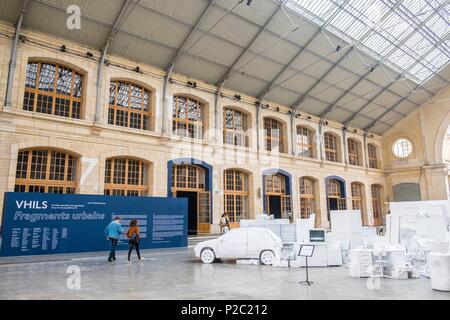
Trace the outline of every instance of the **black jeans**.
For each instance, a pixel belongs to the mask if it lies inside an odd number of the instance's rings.
[[[109,256],[108,261],[111,261],[109,262],[116,260],[115,252],[118,241],[118,239],[110,238],[111,243],[111,247]]]
[[[130,240],[129,243],[128,260],[129,262],[133,248],[133,246],[136,250],[137,255],[139,260],[141,259],[140,255],[139,246],[139,241],[137,240]]]

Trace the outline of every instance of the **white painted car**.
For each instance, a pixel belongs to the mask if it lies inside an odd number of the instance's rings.
[[[237,228],[231,230],[223,235],[216,239],[205,241],[198,244],[194,247],[195,256],[201,258],[203,263],[212,263],[216,259],[260,259],[261,263],[265,265],[272,265],[276,258],[280,256],[282,245],[282,239],[270,230],[262,228]]]

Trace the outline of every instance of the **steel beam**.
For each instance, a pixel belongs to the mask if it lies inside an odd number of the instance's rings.
[[[271,81],[257,96],[259,101],[262,102],[270,91],[274,88],[275,83],[284,72],[290,68],[292,68],[292,65],[316,38],[326,27],[331,21],[340,11],[336,9],[341,8],[347,4],[350,0],[346,0],[343,4],[338,5],[333,9],[335,10],[327,19],[324,23],[314,34],[300,49],[294,57],[283,67],[281,71],[276,74],[276,75]],[[304,70],[298,70],[294,76],[298,75],[304,71]]]
[[[9,66],[7,82],[7,86],[5,102],[5,107],[12,107],[12,91],[14,79],[14,73],[16,68],[17,56],[17,51],[19,39],[20,34],[23,20],[26,12],[27,12],[27,7],[30,0],[24,0],[21,9],[20,14],[16,26],[15,34],[13,40],[13,44],[11,49]]]
[[[379,116],[370,123],[369,125],[364,128],[364,130],[366,133],[376,124],[387,114],[391,111],[393,110],[401,103],[405,100],[406,100],[408,96],[405,96],[399,100],[393,105],[387,109]],[[421,85],[417,85],[413,90],[413,92],[419,88],[420,86]]]
[[[122,29],[118,30],[126,34],[134,36],[140,39],[148,41],[168,48],[175,51],[178,49],[170,45],[143,35],[132,32],[126,29]],[[139,3],[135,6],[147,10],[162,16],[170,20],[187,26],[191,25],[176,18],[150,7],[146,4]],[[217,39],[219,39],[243,48],[244,50],[244,46],[223,38],[208,31],[204,31],[200,26],[197,31],[204,33]],[[100,25],[110,27],[107,23],[82,13],[82,18]],[[65,8],[59,5],[41,0],[34,0],[42,4],[65,12]],[[237,17],[250,24],[260,27],[257,23],[245,17],[240,15],[232,11],[228,13],[235,17]],[[210,62],[220,66],[226,69],[228,67],[208,59],[194,55],[185,51],[184,54],[189,54],[190,56]],[[295,42],[287,38],[283,38],[286,42],[300,49],[303,47]],[[322,59],[319,54],[307,48],[304,51],[314,56]],[[276,37],[280,37],[281,35],[267,28],[266,32]],[[213,6],[221,10],[228,10],[217,3],[213,3]],[[353,71],[344,66],[340,66],[347,72],[353,73]],[[251,75],[247,75],[258,80],[267,82],[267,79],[259,79]],[[277,63],[283,64],[268,57],[264,57],[264,58]],[[378,86],[379,85],[370,79],[367,79],[370,83]],[[398,93],[392,91],[388,91],[396,96],[401,97]],[[287,6],[286,6],[293,14],[298,14]],[[410,103],[419,106],[416,102],[408,100]],[[327,59],[323,60],[329,63],[334,63]],[[298,69],[291,67],[295,71],[299,71]],[[291,91],[293,91],[285,87],[283,88]],[[300,94],[298,91],[296,94]]]
[[[298,112],[301,106],[301,105],[304,101],[309,95],[331,72],[337,68],[340,64],[350,53],[350,52],[354,50],[354,46],[351,46],[347,51],[347,52],[340,57],[337,62],[323,74],[320,78],[316,80],[312,86],[303,94],[301,96],[296,102],[293,107],[294,109],[294,116]]]
[[[344,125],[344,126],[348,126],[366,107],[382,94],[387,91],[408,72],[418,64],[425,57],[436,48],[433,46],[423,54],[422,53],[421,57],[417,60],[410,66],[401,74],[399,75],[392,81],[387,85],[372,98],[369,100],[361,107],[354,113],[349,117],[343,121]],[[443,38],[435,45],[441,45],[439,44],[445,42],[445,38]]]
[[[181,44],[178,48],[174,56],[170,62],[165,68],[166,74],[164,80],[163,87],[162,100],[163,98],[162,107],[162,133],[165,134],[167,130],[166,117],[166,110],[168,110],[169,104],[167,93],[169,83],[174,67],[177,62],[185,52],[184,48],[187,42],[191,39],[194,34],[198,29],[201,23],[209,10],[213,4],[215,0],[209,0],[208,4],[194,25],[191,29],[188,35],[186,36]]]
[[[423,54],[411,65],[403,72],[387,85],[372,98],[369,100],[361,107],[355,112],[351,116],[344,120],[344,126],[348,126],[356,117],[358,115],[371,103],[382,94],[388,90],[398,81],[406,74],[412,69],[425,57],[431,52],[438,46],[443,43],[445,43],[445,37],[440,39],[438,43],[432,47]],[[431,19],[436,14],[436,10],[435,13],[428,16],[418,27],[419,28]],[[400,43],[403,43],[410,39],[416,30],[414,30]],[[391,52],[386,56],[389,57],[393,53],[392,49]],[[439,10],[440,6],[438,9]]]
[[[234,61],[228,68],[226,72],[219,81],[216,85],[217,87],[221,87],[226,81],[230,76],[233,71],[233,70],[241,59],[250,49],[263,32],[267,29],[268,25],[272,22],[273,18],[280,12],[288,0],[282,0],[278,5],[277,9],[276,9],[270,17],[265,23],[259,30],[257,34],[255,35],[247,46]]]
[[[101,93],[103,73],[103,67],[109,47],[115,36],[120,29],[124,15],[129,4],[132,0],[125,0],[116,18],[108,36],[105,40],[104,46],[101,50],[101,57],[99,62],[97,78],[96,89],[96,106],[95,111],[94,122],[100,121],[101,108],[102,110],[101,101]]]
[[[192,37],[197,30],[198,30],[201,23],[209,10],[213,4],[215,0],[209,0],[208,4],[204,10],[203,9],[202,13],[193,26],[188,34],[184,39],[174,56],[166,67],[165,69],[169,74],[170,76],[170,73],[173,69],[174,66],[179,59],[184,53],[184,48],[187,43]]]
[[[373,65],[371,69],[359,78],[359,80],[355,83],[341,95],[331,104],[327,108],[322,114],[321,117],[325,117],[334,109],[334,105],[338,102],[354,88],[372,72],[374,68],[385,62],[395,51],[405,43],[414,35],[416,31],[428,22],[428,21],[435,15],[431,14],[424,20],[414,29],[410,32],[409,32],[407,36],[402,39],[399,44],[391,49],[387,54]],[[368,34],[366,33],[360,40],[359,43]],[[371,31],[373,30],[368,30]]]

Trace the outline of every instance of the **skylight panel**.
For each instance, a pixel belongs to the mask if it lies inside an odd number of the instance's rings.
[[[358,48],[371,55],[374,59],[382,61],[393,68],[398,72],[409,76],[412,80],[419,84],[425,81],[432,75],[450,62],[450,45],[444,39],[449,37],[450,33],[450,4],[445,0],[289,0],[288,5],[294,10],[314,20],[318,25],[326,25],[327,30],[339,36],[343,39],[359,46]],[[335,10],[339,10],[331,21],[326,20]],[[319,15],[323,19],[316,19]]]

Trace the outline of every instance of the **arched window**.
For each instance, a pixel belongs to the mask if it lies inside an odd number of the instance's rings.
[[[223,129],[223,143],[233,145],[240,146],[244,146],[248,147],[248,138],[246,133],[247,129],[247,115],[240,111],[230,108],[224,108],[223,115],[224,120]]]
[[[351,165],[360,166],[362,165],[361,161],[360,150],[360,146],[359,142],[354,139],[349,138],[351,139],[348,139],[348,150],[349,164]]]
[[[315,188],[315,184],[314,180],[303,176],[300,180],[300,211],[301,219],[307,219],[312,213],[316,213],[316,201]]]
[[[367,222],[365,211],[364,213],[364,192],[362,183],[354,182],[351,185],[352,206],[353,211],[354,210],[360,210],[363,225],[367,225],[368,220]]]
[[[173,166],[172,173],[172,187],[176,189],[190,190],[194,190],[198,191],[201,190],[205,190],[205,172],[203,168],[193,165],[185,164],[187,165],[177,165]]]
[[[335,197],[340,198],[341,196],[341,189],[339,181],[332,179],[327,181],[327,195],[330,197]]]
[[[301,126],[297,126],[297,154],[304,157],[314,157],[313,142],[313,135],[314,135],[313,131],[305,127]]]
[[[151,125],[152,107],[151,102],[152,92],[149,90],[139,85],[129,82],[116,80],[110,82],[109,110],[108,111],[108,124],[137,129],[151,130]]]
[[[335,179],[327,179],[326,182],[327,207],[327,211],[328,220],[330,220],[330,210],[346,210],[347,208],[346,200],[345,196],[345,182]]]
[[[148,193],[147,176],[147,168],[143,161],[127,158],[111,158],[106,160],[104,194],[107,195],[132,196],[143,196]]]
[[[381,190],[381,186],[375,184],[371,186],[372,205],[373,213],[375,224],[376,225],[378,226],[383,224],[382,209],[382,198],[381,194],[382,194]]]
[[[77,187],[77,159],[69,153],[50,149],[31,149],[27,150],[23,150],[18,153],[18,158],[16,172],[15,192],[59,193],[63,193],[72,194],[76,193]]]
[[[205,105],[197,100],[184,96],[174,96],[173,101],[173,125],[172,129],[174,134],[179,136],[193,138],[202,139],[204,127],[203,123],[204,119],[204,111]]]
[[[23,109],[29,111],[55,115],[64,117],[80,119],[82,111],[83,75],[65,66],[59,64],[47,62],[35,62],[31,61],[27,63]]]
[[[368,143],[370,144],[367,145],[368,149],[368,157],[369,167],[374,169],[378,169],[379,167],[378,162],[377,151],[377,147],[373,144]]]
[[[283,175],[277,174],[273,174],[271,175],[267,175],[265,179],[266,189],[266,193],[268,194],[285,195],[286,193],[286,187],[285,178]]]
[[[244,172],[237,170],[230,169],[232,170],[224,170],[224,212],[229,214],[230,222],[234,223],[238,223],[242,218],[244,219],[249,218],[249,181],[248,175]]]
[[[268,151],[273,151],[284,152],[283,143],[283,127],[282,123],[272,118],[264,118],[265,143],[265,149]]]
[[[327,161],[338,162],[339,162],[338,145],[338,141],[336,136],[330,133],[326,133],[325,132],[324,137],[325,158]]]

